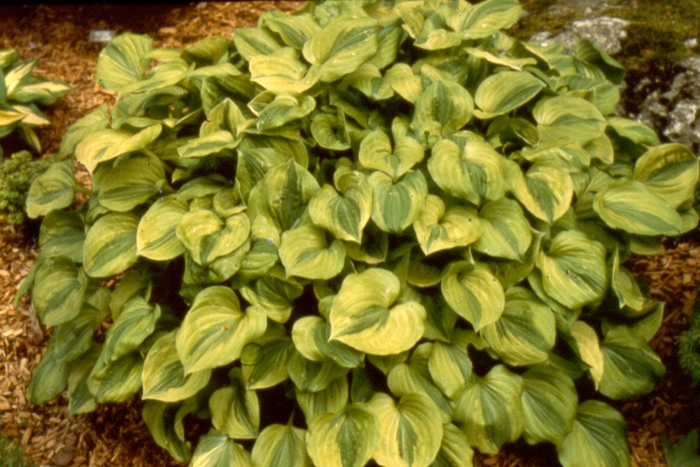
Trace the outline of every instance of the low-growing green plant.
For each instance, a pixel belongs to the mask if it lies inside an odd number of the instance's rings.
[[[29,189],[34,179],[47,170],[51,164],[50,160],[33,159],[32,154],[27,151],[21,151],[13,154],[10,158],[0,160],[0,221],[15,225],[23,224],[26,220],[25,205]]]
[[[625,69],[589,41],[581,41],[572,57],[558,45],[544,47],[516,40],[501,31],[517,22],[522,8],[516,0],[490,0],[472,5],[463,0],[311,2],[293,14],[265,12],[256,27],[236,30],[231,41],[217,35],[182,50],[154,49],[149,37],[125,33],[106,46],[97,63],[96,82],[119,93],[113,109],[102,106],[72,126],[61,145],[93,174],[92,197],[76,209],[70,209],[76,184],[70,160],[54,164],[32,184],[27,206],[30,217],[44,216],[39,239],[41,253],[18,298],[33,284],[32,302],[43,323],[56,328],[28,389],[29,401],[40,404],[68,389],[70,413],[90,412],[100,403],[121,402],[139,393],[146,401],[142,414],[156,442],[177,458],[195,467],[224,465],[358,467],[372,462],[384,466],[470,466],[474,449],[489,454],[522,437],[527,443],[554,442],[563,466],[618,467],[631,464],[623,417],[594,394],[620,400],[651,391],[664,374],[664,366],[648,343],[661,324],[664,305],[648,298],[625,264],[630,255],[659,251],[662,237],[695,229],[699,215],[691,208],[699,173],[697,159],[684,145],[662,144],[647,126],[613,115]],[[212,425],[198,440],[189,427],[194,417]]]
[[[662,442],[666,461],[669,467],[694,467],[700,464],[700,455],[699,451],[700,445],[698,430],[693,430],[680,438],[677,444],[673,444],[666,433],[662,433]]]
[[[55,79],[49,80],[32,76],[32,72],[38,62],[38,58],[26,61],[20,61],[18,53],[15,49],[0,50],[0,138],[5,137],[17,129],[30,147],[38,153],[41,153],[41,144],[34,129],[51,123],[37,105],[51,105],[70,91],[70,86],[64,81]],[[0,158],[4,154],[0,146]]]
[[[36,465],[24,452],[18,442],[12,440],[4,435],[0,435],[0,467],[35,467]]]
[[[694,386],[700,384],[700,301],[695,303],[695,308],[689,319],[689,328],[680,335],[678,352],[679,363],[682,368],[691,378]]]

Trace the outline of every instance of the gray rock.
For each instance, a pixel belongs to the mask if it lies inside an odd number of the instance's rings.
[[[621,49],[621,41],[627,37],[625,28],[630,22],[620,18],[605,16],[582,20],[573,22],[565,31],[551,38],[548,32],[541,32],[533,36],[530,40],[546,45],[553,43],[564,43],[567,53],[573,53],[575,46],[579,39],[588,39],[610,55],[618,53]]]

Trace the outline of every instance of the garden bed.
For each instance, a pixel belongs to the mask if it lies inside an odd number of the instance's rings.
[[[47,332],[32,316],[27,298],[16,311],[12,305],[17,287],[26,276],[36,256],[36,231],[2,226],[0,230],[0,432],[19,440],[29,455],[41,465],[108,466],[180,466],[153,442],[141,418],[139,400],[100,408],[92,414],[68,417],[67,400],[61,397],[41,406],[29,405],[24,395],[33,369],[40,360],[48,337]],[[53,125],[40,131],[39,136],[47,153],[57,152],[62,136],[71,124],[102,102],[113,103],[115,94],[100,89],[93,80],[97,57],[103,45],[88,42],[89,30],[112,29],[118,34],[129,31],[154,37],[154,47],[183,47],[216,33],[229,37],[234,28],[254,25],[261,11],[277,8],[290,11],[302,3],[289,1],[267,2],[262,1],[166,6],[0,7],[0,48],[16,48],[23,59],[40,57],[35,75],[63,79],[72,86],[73,91],[46,112]],[[689,236],[686,241],[677,244],[666,243],[663,254],[633,259],[633,272],[644,275],[650,285],[653,298],[667,302],[664,324],[650,344],[660,355],[667,370],[667,377],[652,393],[626,401],[611,403],[625,415],[633,466],[652,467],[665,465],[659,434],[667,430],[674,439],[693,428],[699,418],[696,392],[677,364],[676,343],[693,309],[700,272],[700,244]],[[506,447],[498,456],[477,456],[474,464],[503,467],[557,465],[555,449],[551,445],[532,447],[520,442]],[[13,151],[3,143],[6,153]]]

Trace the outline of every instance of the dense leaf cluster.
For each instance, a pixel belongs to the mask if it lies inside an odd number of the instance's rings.
[[[140,392],[146,403],[142,414],[157,443],[194,467],[223,465],[357,467],[373,462],[385,466],[470,466],[474,448],[490,454],[522,436],[528,443],[554,442],[564,467],[630,465],[622,415],[590,394],[623,399],[652,390],[665,370],[648,343],[661,323],[664,305],[649,299],[624,264],[631,253],[657,252],[663,235],[677,235],[695,228],[699,215],[691,208],[698,177],[698,159],[682,145],[661,145],[655,134],[642,124],[613,116],[624,69],[590,42],[581,41],[572,57],[560,47],[523,43],[501,32],[516,22],[522,10],[517,0],[490,0],[473,5],[461,0],[311,2],[292,15],[264,13],[257,27],[236,30],[231,41],[216,35],[183,50],[154,49],[149,37],[126,34],[112,41],[99,56],[96,82],[119,93],[111,112],[104,105],[73,125],[61,145],[93,174],[92,197],[76,209],[69,209],[77,186],[70,161],[54,164],[32,184],[27,206],[30,217],[44,216],[40,237],[41,254],[22,290],[33,284],[32,301],[43,324],[57,326],[27,394],[37,404],[68,390],[71,414],[91,411],[100,403],[123,401]],[[200,438],[193,453],[185,428],[192,416],[211,421],[212,430]]]
[[[34,179],[50,167],[51,162],[44,160],[33,160],[32,154],[27,151],[21,151],[14,154],[9,158],[0,161],[0,221],[15,225],[23,224],[26,219],[24,208],[30,186]]]

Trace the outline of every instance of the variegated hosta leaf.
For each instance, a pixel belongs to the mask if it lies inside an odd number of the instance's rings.
[[[304,357],[300,352],[296,351],[291,354],[287,363],[287,370],[291,379],[295,385],[297,389],[306,392],[316,392],[321,391],[329,387],[333,381],[340,378],[344,378],[349,369],[336,364],[333,360],[327,359],[320,361],[313,361]]]
[[[340,112],[337,115],[328,113],[319,113],[312,120],[310,129],[313,137],[321,147],[334,151],[344,151],[351,148],[351,141],[344,113]]]
[[[269,319],[281,323],[285,323],[290,317],[294,304],[294,300],[302,295],[303,287],[292,278],[286,278],[284,271],[281,266],[275,266],[270,269],[261,277],[241,289],[241,295],[249,302],[265,311]]]
[[[99,163],[108,161],[114,159],[123,154],[139,151],[157,139],[160,134],[162,129],[162,125],[157,124],[148,127],[138,133],[132,135],[125,132],[118,132],[109,128],[92,133],[85,138],[76,146],[75,153],[76,159],[81,163],[93,174],[96,168]]]
[[[344,410],[338,414],[328,413],[317,414],[309,423],[308,431],[306,437],[307,451],[314,464],[326,467],[362,467],[369,461],[378,446],[380,437],[380,427],[377,417],[369,404],[354,403],[346,406]]]
[[[244,447],[236,443],[228,436],[212,429],[205,435],[201,437],[190,462],[189,467],[254,467],[249,453]]]
[[[265,28],[269,29],[279,35],[285,44],[300,50],[306,42],[308,40],[320,31],[320,27],[311,14],[288,15],[278,11],[270,11],[262,14],[260,18],[260,25]]]
[[[667,200],[655,194],[642,183],[635,180],[621,178],[609,184],[606,189],[596,194],[593,207],[595,211],[608,226],[634,234],[651,236],[660,235],[679,235],[682,229],[682,219]]]
[[[455,133],[467,124],[471,120],[474,106],[472,97],[466,89],[457,83],[449,81],[439,81],[433,83],[424,90],[416,100],[414,113],[411,128],[422,138],[433,137],[437,138]]]
[[[177,352],[187,375],[225,365],[238,359],[244,345],[263,335],[267,325],[267,318],[264,310],[255,306],[248,307],[245,312],[240,309],[240,304],[236,295],[230,288],[223,286],[212,286],[201,291],[196,297],[177,334]]]
[[[611,286],[618,299],[621,313],[635,317],[645,314],[656,302],[650,298],[646,298],[642,293],[636,279],[630,271],[620,265],[620,256],[619,251],[615,251],[613,261]]]
[[[179,406],[175,404],[170,404],[158,401],[150,400],[145,402],[142,412],[142,417],[148,428],[154,440],[160,446],[168,451],[172,457],[181,462],[187,462],[191,455],[191,443],[185,440],[183,420],[188,413],[189,404],[186,402]],[[170,422],[174,417],[175,423]]]
[[[461,32],[464,39],[478,39],[488,37],[500,30],[505,29],[511,26],[519,19],[522,8],[520,4],[517,0],[490,0],[479,4],[469,5],[457,14],[448,19],[448,24],[455,30]]]
[[[206,209],[200,209],[188,212],[181,219],[176,228],[176,237],[192,257],[195,262],[202,266],[206,266],[218,258],[228,255],[245,243],[249,236],[251,227],[249,217],[244,213],[234,215],[223,220],[211,211]]]
[[[177,237],[176,232],[177,226],[188,211],[188,203],[184,200],[175,195],[169,195],[154,202],[139,222],[137,233],[137,255],[156,261],[166,261],[177,257],[185,252],[185,248]]]
[[[660,142],[653,129],[639,122],[625,118],[615,117],[608,117],[608,125],[621,137],[629,140],[636,145],[652,146],[659,146]],[[664,145],[667,149],[674,145]],[[667,152],[664,149],[661,153]]]
[[[143,297],[135,296],[124,305],[123,309],[107,331],[104,345],[99,359],[107,363],[113,361],[124,355],[138,350],[140,345],[154,332],[156,324],[161,315],[160,305],[151,306]]]
[[[84,222],[82,216],[78,213],[74,211],[54,210],[47,215],[42,222],[40,229],[39,240],[39,246],[47,257],[65,256],[69,258],[75,263],[82,263],[83,245],[86,236]]]
[[[319,66],[321,71],[321,82],[333,82],[356,70],[368,59],[375,55],[378,49],[378,39],[379,25],[377,21],[368,17],[363,18],[343,19],[331,22],[304,44],[302,51],[305,59],[313,65]]]
[[[91,133],[105,129],[109,122],[107,114],[107,104],[103,103],[88,114],[69,127],[64,136],[59,151],[59,158],[63,159],[73,153],[77,145]]]
[[[146,54],[152,50],[152,40],[149,36],[126,33],[110,41],[101,52],[98,58],[95,81],[102,86],[110,90],[118,90],[122,87],[142,80],[150,63],[150,59],[144,58]]]
[[[75,318],[80,312],[85,292],[88,284],[88,280],[83,271],[74,264],[67,256],[57,256],[47,259],[43,258],[38,260],[46,262],[46,267],[40,267],[36,273],[32,298],[32,303],[36,310],[38,316],[44,325],[55,326]]]
[[[562,139],[572,139],[582,144],[589,142],[603,134],[607,123],[600,111],[592,104],[582,98],[561,95],[540,100],[533,110],[533,116],[538,124],[538,131],[543,142],[550,142]]]
[[[249,68],[251,75],[251,81],[260,85],[267,90],[276,93],[296,92],[301,93],[312,87],[321,78],[321,69],[317,66],[307,67],[299,58],[298,52],[291,48],[285,47],[267,55],[258,55],[252,58],[249,63]]]
[[[374,268],[361,273],[347,276],[333,302],[329,318],[331,329],[330,340],[335,339],[360,351],[376,355],[388,355],[402,352],[413,347],[423,334],[426,316],[425,307],[414,301],[396,303],[400,293],[401,286],[397,277],[389,271]]]
[[[675,209],[690,200],[694,199],[695,188],[698,183],[698,160],[688,147],[680,144],[667,144],[650,149],[635,162],[634,178],[642,183],[654,194],[664,199]]]
[[[144,364],[144,360],[139,352],[131,352],[111,362],[107,363],[101,364],[102,360],[97,361],[89,377],[87,382],[90,392],[98,403],[104,403],[123,402],[134,396],[142,387],[142,375]]]
[[[345,263],[346,251],[344,243],[340,240],[334,238],[329,242],[323,229],[312,224],[306,224],[291,230],[288,230],[282,234],[279,250],[279,257],[285,268],[287,276],[295,276],[315,280],[328,280],[339,274]]]
[[[68,407],[69,415],[94,412],[97,407],[97,403],[93,396],[90,392],[87,383],[88,378],[97,359],[101,350],[99,345],[93,345],[88,352],[82,355],[80,365],[72,365],[68,379],[68,391],[69,403]]]
[[[90,277],[98,278],[116,275],[123,272],[137,261],[136,237],[139,217],[132,213],[109,213],[97,220],[88,231],[83,249],[84,267],[85,271]]]
[[[504,197],[498,200],[485,203],[479,212],[479,227],[481,231],[481,235],[474,245],[475,250],[493,257],[509,259],[518,261],[522,260],[532,241],[532,229],[519,204],[515,201]]]
[[[440,448],[436,457],[432,464],[429,465],[432,467],[472,467],[473,452],[463,432],[452,423],[443,424],[443,436]]]
[[[143,398],[157,400],[164,402],[175,402],[187,399],[195,394],[206,385],[210,378],[211,370],[207,369],[200,371],[186,373],[185,368],[181,362],[176,349],[176,335],[179,331],[172,331],[158,339],[149,351],[144,363],[142,376],[143,382]]]
[[[267,104],[258,117],[256,124],[257,129],[262,131],[280,127],[288,123],[302,118],[310,114],[316,108],[316,100],[311,96],[303,96],[293,93],[287,93],[276,96],[271,103]]]
[[[519,201],[535,216],[551,225],[555,221],[564,215],[571,205],[574,192],[574,185],[571,177],[565,168],[552,164],[535,162],[524,175],[519,169],[511,171],[512,192]]]
[[[542,281],[544,289],[548,296],[571,309],[575,309],[603,298],[607,287],[607,268],[605,264],[605,249],[601,244],[588,238],[584,233],[575,230],[561,232],[555,236],[547,250],[540,251],[536,261],[536,265],[542,273]]]
[[[319,391],[303,391],[295,389],[297,401],[303,412],[307,421],[309,421],[317,414],[327,412],[334,413],[338,413],[344,409],[348,402],[348,380],[344,377],[334,379],[326,388]]]
[[[474,96],[475,103],[481,110],[474,110],[476,118],[487,119],[505,114],[522,106],[536,96],[546,85],[530,73],[519,71],[504,71],[490,76],[481,83]]]
[[[231,132],[226,130],[219,130],[203,136],[189,140],[186,144],[180,146],[177,150],[180,157],[184,159],[193,158],[203,158],[214,155],[223,151],[235,149],[240,142],[240,138],[235,138]]]
[[[285,426],[278,424],[274,424],[266,427],[258,436],[253,447],[251,454],[253,464],[257,467],[312,467],[311,460],[307,454],[306,441],[306,430],[294,427],[290,424]]]
[[[361,143],[359,153],[359,161],[365,168],[379,170],[392,177],[395,182],[417,163],[423,160],[424,154],[423,148],[417,141],[412,138],[407,136],[399,139],[395,143],[395,147],[392,149],[391,141],[388,135],[382,131],[374,131],[366,136]]]
[[[413,225],[416,233],[416,237],[426,255],[439,251],[468,245],[474,242],[481,236],[479,218],[475,209],[462,206],[454,206],[446,211],[444,203],[440,197],[428,194],[425,207],[421,215]]]
[[[496,152],[490,144],[482,142],[473,141],[467,142],[462,150],[453,141],[447,140],[442,140],[433,147],[431,155],[428,161],[428,169],[433,179],[438,186],[453,196],[464,199],[478,206],[484,199],[495,200],[502,198],[508,189],[506,181],[507,172],[504,158]]]
[[[443,393],[452,399],[459,390],[472,379],[472,363],[467,353],[467,348],[454,343],[433,342],[432,351],[429,361],[429,368],[430,374],[433,380]]]
[[[380,432],[380,439],[377,448],[372,457],[378,464],[388,467],[409,467],[418,466],[427,467],[435,458],[440,447],[443,434],[443,428],[437,407],[429,397],[420,393],[414,393],[403,396],[397,405],[390,396],[384,393],[376,393],[369,403],[376,415],[379,422]]]
[[[603,402],[595,400],[588,400],[579,405],[572,430],[562,442],[556,446],[560,462],[565,467],[576,467],[584,465],[588,467],[613,467],[630,465],[629,447],[627,443],[625,420],[617,411]]]
[[[525,419],[520,399],[520,395],[523,385],[523,381],[521,377],[511,372],[503,365],[497,365],[483,377],[477,377],[461,389],[455,399],[454,420],[460,423],[470,445],[485,453],[496,454],[504,443],[515,441],[522,434],[525,424]]]
[[[338,239],[357,243],[361,243],[363,230],[370,218],[372,210],[372,192],[364,174],[348,170],[337,177],[336,184],[340,194],[330,185],[324,185],[320,192],[312,198],[309,204],[309,213],[312,221],[330,232]]]
[[[229,376],[232,382],[230,386],[220,388],[213,392],[209,399],[209,408],[212,415],[212,424],[216,430],[234,439],[253,439],[257,438],[260,421],[260,409],[257,394],[254,390],[247,389],[242,377],[240,368],[234,368]]]
[[[422,85],[421,78],[413,73],[410,66],[404,63],[396,63],[386,71],[385,78],[394,91],[407,101],[411,103],[415,102],[421,94],[422,90]]]
[[[159,159],[144,156],[140,157],[136,156],[125,160],[121,160],[115,165],[104,164],[97,169],[93,181],[93,185],[98,194],[98,200],[102,206],[112,211],[121,212],[128,212],[140,204],[145,202],[158,192],[162,192],[161,184],[165,184],[165,168]]]
[[[51,211],[66,208],[72,203],[74,196],[73,188],[77,183],[73,174],[73,166],[71,160],[52,164],[45,172],[41,174],[33,181],[27,194],[26,207],[28,217],[35,219],[39,217],[48,215]]]
[[[473,269],[455,272],[447,277],[442,281],[442,293],[450,307],[459,315],[470,323],[476,331],[495,322],[500,318],[505,306],[505,295],[501,284],[486,266],[478,263]]]
[[[505,292],[505,308],[499,320],[492,324],[483,327],[480,332],[483,339],[489,344],[491,348],[505,363],[515,366],[530,365],[546,361],[549,356],[549,351],[553,348],[556,337],[555,317],[551,309],[539,300],[536,295],[527,289],[519,287],[514,287]]]
[[[334,361],[339,365],[349,368],[354,368],[360,366],[364,360],[364,354],[338,341],[329,341],[330,331],[330,325],[323,320],[320,316],[306,316],[297,320],[294,324],[292,331],[292,338],[297,349],[303,356],[310,360],[317,361],[321,361],[325,359],[330,359]]]
[[[649,346],[645,338],[623,326],[619,326],[609,330],[601,346],[605,362],[603,374],[599,389],[601,393],[613,399],[625,399],[650,392],[663,377],[665,373],[665,369],[658,355]]]
[[[241,363],[243,375],[248,389],[263,389],[277,385],[288,378],[287,365],[288,360],[294,349],[294,344],[290,338],[278,336],[258,338],[255,342],[246,344],[241,351]]]
[[[574,338],[579,356],[584,363],[588,366],[589,373],[597,389],[603,377],[605,368],[605,361],[598,336],[594,329],[589,325],[582,321],[577,321],[571,325],[570,330],[571,336]]]
[[[58,344],[56,340],[50,340],[47,350],[41,361],[35,368],[30,382],[26,390],[26,396],[30,403],[35,404],[40,404],[49,401],[63,392],[67,386],[70,369],[68,362],[58,360],[54,347]],[[52,345],[52,341],[57,343]]]
[[[523,381],[523,389],[520,397],[522,405],[525,422],[523,437],[530,444],[535,444],[547,441],[556,444],[561,443],[572,429],[578,403],[578,395],[572,379],[557,368],[546,363],[533,366],[522,375]]]
[[[367,179],[373,192],[372,219],[382,230],[392,233],[400,233],[417,220],[423,210],[428,192],[427,183],[421,171],[409,171],[401,179],[394,183],[391,177],[382,172],[375,172]]]
[[[395,94],[387,79],[383,78],[378,68],[370,63],[365,63],[356,71],[346,76],[340,84],[339,89],[345,90],[349,85],[361,92],[366,96],[374,101],[379,101],[389,99]]]

